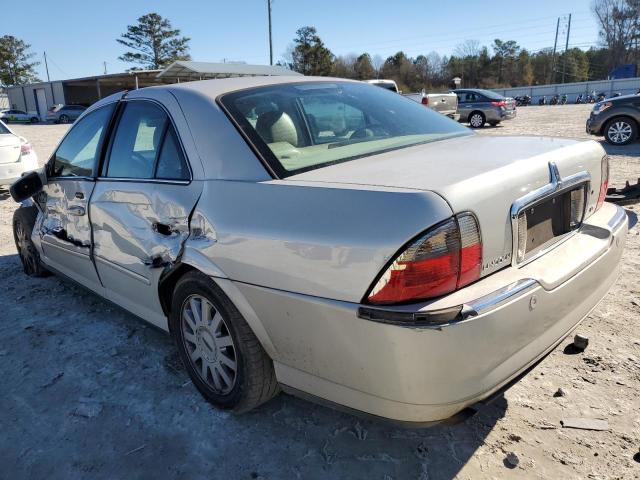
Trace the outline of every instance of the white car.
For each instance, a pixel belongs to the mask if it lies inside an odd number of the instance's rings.
[[[14,109],[0,111],[0,120],[6,123],[36,123],[40,121],[40,120],[36,112],[28,112],[20,110]]]
[[[7,125],[0,121],[0,185],[8,185],[20,177],[24,173],[38,168],[38,162],[36,154],[30,143],[24,138],[14,133]]]

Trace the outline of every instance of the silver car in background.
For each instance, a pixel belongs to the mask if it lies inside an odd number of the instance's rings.
[[[489,90],[477,89],[457,89],[453,91],[458,97],[458,112],[460,116],[459,121],[464,123],[468,123],[473,128],[481,128],[487,123],[494,127],[504,120],[509,120],[516,117],[516,104],[514,99],[509,97],[505,97]]]
[[[535,137],[500,138],[476,135],[458,123],[384,89],[354,81],[309,77],[246,77],[153,87],[112,95],[91,106],[68,131],[43,171],[25,176],[10,187],[14,199],[24,202],[12,220],[17,247],[26,274],[43,275],[50,271],[65,275],[171,334],[192,381],[206,399],[220,407],[242,413],[272,398],[280,390],[397,422],[424,425],[454,417],[509,386],[550,352],[596,305],[616,279],[627,230],[625,211],[604,201],[608,179],[608,159],[597,142]]]
[[[46,119],[47,122],[59,123],[66,124],[74,121],[88,108],[81,105],[56,105],[47,112]]]

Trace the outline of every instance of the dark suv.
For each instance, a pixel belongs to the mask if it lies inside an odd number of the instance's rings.
[[[613,145],[625,145],[631,143],[637,138],[638,132],[638,126],[640,122],[640,95],[634,94],[613,98],[609,98],[599,102],[595,103],[586,124],[586,129],[587,133],[600,136],[604,136],[606,141]]]

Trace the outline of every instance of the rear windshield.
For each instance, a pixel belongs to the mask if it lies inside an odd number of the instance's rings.
[[[420,104],[384,89],[369,84],[352,82],[310,82],[297,84],[285,84],[239,91],[223,95],[219,101],[241,130],[277,175],[283,177],[358,158],[471,133],[467,128]]]
[[[495,92],[487,90],[478,90],[478,92],[489,99],[494,100],[503,100],[505,97]]]

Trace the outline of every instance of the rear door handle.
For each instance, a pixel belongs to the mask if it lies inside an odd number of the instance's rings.
[[[85,207],[81,206],[72,206],[68,207],[67,212],[69,215],[80,216],[84,216],[86,212]]]

